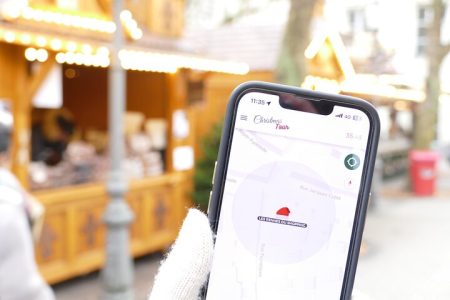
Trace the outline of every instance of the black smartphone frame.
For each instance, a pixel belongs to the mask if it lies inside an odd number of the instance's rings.
[[[361,99],[349,96],[326,93],[277,84],[257,81],[249,81],[238,86],[232,93],[228,104],[221,138],[219,151],[213,178],[213,186],[210,198],[208,210],[208,216],[212,230],[216,234],[220,216],[220,212],[232,141],[237,110],[239,102],[243,95],[249,92],[259,92],[271,94],[286,93],[293,94],[305,99],[330,101],[338,105],[357,109],[363,112],[368,116],[370,123],[368,141],[362,173],[362,176],[353,225],[349,250],[340,298],[342,300],[351,299],[351,294],[354,282],[367,209],[368,203],[370,196],[370,191],[378,144],[380,129],[380,123],[378,115],[375,108],[369,103]],[[204,292],[205,299],[208,282],[207,283]]]

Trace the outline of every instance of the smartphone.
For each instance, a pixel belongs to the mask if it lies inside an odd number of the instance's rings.
[[[208,300],[229,299],[350,299],[354,280],[379,136],[379,118],[373,106],[367,102],[353,97],[323,93],[275,84],[259,82],[248,82],[237,87],[232,94],[228,105],[215,172],[208,214],[212,229],[216,233],[213,264],[203,298]]]

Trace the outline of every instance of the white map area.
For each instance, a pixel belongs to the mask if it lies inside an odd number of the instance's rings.
[[[329,196],[333,194],[326,183],[312,170],[298,163],[281,161],[263,165],[245,178],[236,190],[233,208],[233,223],[238,237],[244,246],[259,259],[269,262],[278,263],[292,263],[301,261],[311,256],[321,249],[329,239],[335,217],[334,200]],[[279,223],[275,221],[288,221],[295,224],[305,224],[305,227],[293,226],[287,222]],[[281,209],[288,211],[289,215],[277,215],[277,211]],[[263,222],[257,218],[269,218],[275,222]]]

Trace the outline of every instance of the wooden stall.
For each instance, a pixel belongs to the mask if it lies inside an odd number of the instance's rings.
[[[413,84],[409,84],[398,75],[392,74],[362,74],[357,72],[341,37],[337,31],[330,29],[316,32],[304,53],[308,66],[308,74],[300,85],[304,88],[326,92],[346,94],[367,99],[378,108],[383,118],[383,128],[386,132],[382,137],[379,149],[380,158],[383,162],[383,178],[388,179],[405,173],[407,168],[407,157],[411,144],[410,134],[412,123],[412,116],[417,104],[423,101],[425,97],[422,87]],[[196,130],[196,135],[200,137],[205,135],[210,125],[222,121],[230,93],[238,84],[246,80],[276,81],[275,74],[279,48],[282,41],[283,28],[276,27],[284,25],[277,25],[269,27],[257,23],[238,32],[233,30],[233,26],[225,25],[209,32],[210,40],[206,42],[211,49],[227,58],[250,62],[250,72],[244,76],[238,76],[226,74],[212,74],[204,79],[204,102],[196,104],[196,108],[201,116],[206,116],[199,121]],[[255,51],[254,45],[261,47],[260,51]],[[257,34],[265,31],[264,35]]]
[[[46,206],[45,221],[40,241],[37,246],[36,256],[43,275],[51,283],[56,282],[97,269],[102,266],[104,261],[105,227],[102,221],[102,216],[109,198],[103,181],[36,190],[33,194]],[[175,171],[167,155],[164,163],[165,167],[163,173],[157,175],[130,179],[126,199],[134,213],[135,219],[131,227],[131,250],[135,257],[167,248],[173,242],[190,201],[191,171]],[[81,134],[93,129],[100,132],[107,132],[107,69],[64,65],[62,74],[73,72],[77,75],[71,79],[64,75],[63,86],[64,108],[72,113],[77,129]],[[182,81],[179,74],[128,71],[127,76],[127,111],[144,113],[145,118],[165,119],[170,123],[175,109],[185,108]],[[193,134],[181,140],[169,137],[166,152],[170,154],[177,145],[193,145]],[[37,112],[32,108],[32,114]]]
[[[109,198],[105,184],[108,174],[108,152],[107,148],[108,130],[108,94],[107,78],[109,62],[108,44],[111,39],[110,1],[46,1],[36,0],[24,5],[4,8],[0,13],[0,98],[11,102],[15,119],[11,160],[12,169],[20,181],[46,208],[42,233],[36,245],[36,257],[42,274],[49,283],[56,283],[100,268],[104,263],[105,229],[102,216]],[[173,242],[190,203],[192,183],[192,163],[189,156],[195,144],[196,115],[188,100],[189,96],[188,85],[192,70],[201,74],[213,72],[246,73],[246,65],[236,65],[236,72],[232,71],[228,63],[184,52],[179,37],[183,29],[184,1],[126,1],[129,10],[124,11],[122,20],[128,40],[120,56],[122,67],[127,70],[126,111],[140,120],[137,126],[131,126],[131,134],[127,131],[130,123],[124,124],[127,141],[134,134],[147,135],[146,121],[157,121],[160,135],[158,149],[153,149],[156,142],[152,137],[151,153],[160,163],[150,171],[136,167],[134,153],[126,153],[125,160],[135,167],[128,178],[128,190],[126,199],[135,214],[131,228],[131,241],[130,250],[134,257],[165,249]],[[36,165],[42,162],[32,157],[35,127],[44,124],[48,114],[63,110],[64,122],[73,124],[74,131],[61,161],[49,167],[56,176],[46,182]],[[102,160],[104,169],[87,168],[81,155],[75,169],[84,171],[81,177],[67,181],[74,168],[73,163],[69,164],[70,169],[54,170],[66,162],[72,141],[96,150],[90,159],[96,167]],[[51,91],[61,90],[58,108],[37,108],[34,100],[49,83]],[[182,153],[181,166],[175,153]],[[73,20],[68,24],[64,18]]]

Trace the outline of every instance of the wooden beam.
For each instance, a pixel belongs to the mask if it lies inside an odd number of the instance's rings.
[[[27,65],[21,48],[17,47],[15,48],[14,55],[10,57],[15,61],[14,74],[15,79],[14,86],[13,108],[14,122],[14,127],[12,139],[11,169],[23,186],[26,188],[28,187],[28,167],[30,152],[29,146],[31,137],[30,130],[30,115],[31,113],[30,104],[26,96],[26,92],[28,89],[28,82]]]
[[[30,143],[31,139],[31,121],[32,99],[40,86],[52,68],[55,62],[53,53],[50,55],[47,61],[39,65],[39,68],[30,76],[27,62],[24,57],[22,49],[18,47],[15,52],[14,58],[16,62],[15,67],[15,91],[13,103],[14,125],[12,155],[11,160],[12,162],[11,167],[13,172],[26,189],[29,185],[28,179],[29,175],[28,167],[30,159],[31,147]]]
[[[44,62],[39,64],[37,69],[34,74],[33,73],[29,79],[28,78],[26,97],[29,101],[31,101],[33,97],[55,64],[54,54],[49,54],[49,58]]]
[[[186,83],[184,75],[181,71],[177,71],[175,74],[166,74],[167,86],[168,102],[166,110],[167,111],[168,131],[168,143],[166,151],[166,168],[168,172],[174,171],[173,164],[173,150],[179,146],[186,145],[186,139],[184,140],[177,138],[173,135],[173,114],[176,110],[181,109],[187,109],[186,97],[187,99]],[[189,131],[193,130],[192,125]]]

